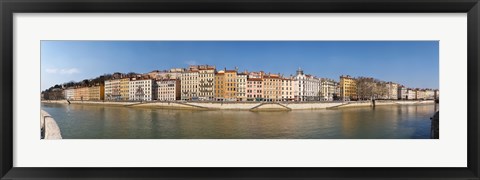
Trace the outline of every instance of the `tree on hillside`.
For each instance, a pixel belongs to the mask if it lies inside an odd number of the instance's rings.
[[[80,86],[85,87],[90,85],[90,81],[88,79],[84,79],[84,81],[83,79],[80,85]]]
[[[134,77],[138,74],[134,72],[130,72],[126,74],[128,75],[126,76],[130,77]]]

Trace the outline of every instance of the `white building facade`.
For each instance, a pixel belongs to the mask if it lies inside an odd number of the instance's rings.
[[[215,98],[214,90],[215,84],[215,80],[214,82],[215,76],[215,66],[202,65],[198,67],[198,96],[200,100],[214,100]]]
[[[68,88],[70,89],[65,89],[64,92],[64,96],[66,100],[73,100],[74,98],[75,93],[75,89],[73,88]]]
[[[321,93],[320,100],[323,101],[332,101],[334,100],[334,96],[338,96],[338,94],[336,92],[336,90],[338,86],[338,82],[335,82],[334,80],[326,78],[322,78],[320,79],[321,83]]]
[[[152,101],[154,98],[154,94],[153,96],[154,88],[153,90],[154,85],[154,81],[151,79],[142,79],[132,78],[132,79],[129,83],[129,100],[134,101]]]
[[[238,73],[236,77],[236,82],[237,80],[236,86],[237,94],[237,100],[240,101],[247,101],[246,88],[247,90],[247,74],[245,73]]]
[[[105,83],[105,100],[121,100],[121,80],[119,79],[114,79],[112,80],[106,80]]]
[[[387,84],[386,82],[387,94],[387,99],[396,100],[398,99],[398,87],[399,85],[395,83],[389,82]]]
[[[191,100],[198,99],[199,91],[199,71],[197,70],[189,70],[181,74],[181,100]]]
[[[406,98],[408,100],[415,100],[416,98],[416,91],[412,89],[407,89],[406,95],[407,93]]]
[[[320,100],[320,94],[321,84],[320,79],[313,76],[304,74],[303,72],[304,71],[299,68],[295,77],[294,78],[294,92],[295,100],[300,101],[316,101]]]
[[[435,91],[431,89],[427,89],[426,91],[425,89],[425,98],[429,100],[431,100],[435,99]]]
[[[282,101],[293,101],[294,99],[294,82],[293,78],[282,78],[282,84],[281,88],[282,97]]]

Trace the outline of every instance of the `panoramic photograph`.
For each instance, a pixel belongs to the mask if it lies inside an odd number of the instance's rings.
[[[40,139],[259,139],[439,139],[439,41],[105,41],[45,40],[41,42],[41,79]]]

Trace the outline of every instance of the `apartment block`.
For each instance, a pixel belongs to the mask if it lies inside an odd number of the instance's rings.
[[[320,100],[323,101],[333,101],[334,99],[334,97],[338,96],[336,90],[338,87],[338,82],[337,82],[332,79],[324,78],[322,78],[320,79],[321,83],[321,93]]]
[[[198,96],[200,100],[214,100],[215,98],[215,91],[214,93],[215,85],[215,66],[202,65],[198,66],[197,65],[198,73]]]
[[[248,78],[247,81],[246,92],[247,100],[250,101],[263,101],[263,83],[261,78]]]
[[[340,85],[339,83],[340,89],[340,98],[345,101],[354,100],[358,99],[357,94],[357,87],[355,78],[348,76],[350,75],[345,76],[341,75],[343,76],[340,76]]]
[[[181,83],[180,85],[180,80],[174,79],[162,79],[156,81],[157,87],[157,100],[162,101],[171,101],[180,100],[180,89]]]
[[[312,75],[304,74],[303,69],[299,68],[296,73],[294,77],[294,88],[295,100],[298,101],[316,101],[320,100],[320,96],[321,84],[320,79]]]
[[[104,84],[97,84],[97,85],[89,87],[88,88],[89,97],[88,101],[89,100],[97,101],[104,100],[105,92],[105,88]]]
[[[67,100],[74,100],[75,94],[75,89],[73,88],[70,88],[66,89],[62,92],[64,92],[64,98]]]
[[[282,99],[282,89],[281,91],[282,85],[282,80],[278,74],[268,74],[263,76],[263,95],[265,101],[281,101]]]
[[[103,83],[105,83],[105,99],[108,100],[120,100],[122,99],[121,94],[121,79],[114,79],[110,80],[107,80]]]
[[[197,100],[199,95],[199,70],[197,69],[192,68],[181,74],[181,99],[184,100]]]
[[[153,93],[154,91],[153,86],[154,88],[154,82],[152,79],[136,78],[132,78],[129,82],[129,100],[134,101],[152,101],[154,97]]]
[[[294,99],[294,82],[293,78],[281,78],[281,96],[282,96],[281,100],[284,101],[293,101]]]
[[[223,101],[225,96],[225,71],[223,70],[219,71],[215,74],[214,94],[216,102],[217,101]]]
[[[224,81],[224,100],[229,101],[236,101],[237,95],[237,70],[225,70]]]
[[[238,73],[237,76],[236,88],[237,92],[237,100],[240,101],[246,101],[247,99],[246,93],[247,79],[247,73],[243,72],[242,73]]]

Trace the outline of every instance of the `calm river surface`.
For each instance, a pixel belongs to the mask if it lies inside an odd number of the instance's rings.
[[[61,130],[64,139],[196,139],[260,139],[264,138],[297,139],[389,139],[430,139],[430,117],[434,114],[435,108],[434,104],[422,105],[401,105],[369,107],[336,109],[332,110],[300,110],[276,112],[262,112],[219,110],[204,111],[196,110],[177,110],[134,108],[71,104],[52,104],[42,103],[42,109],[48,112],[57,122]]]

